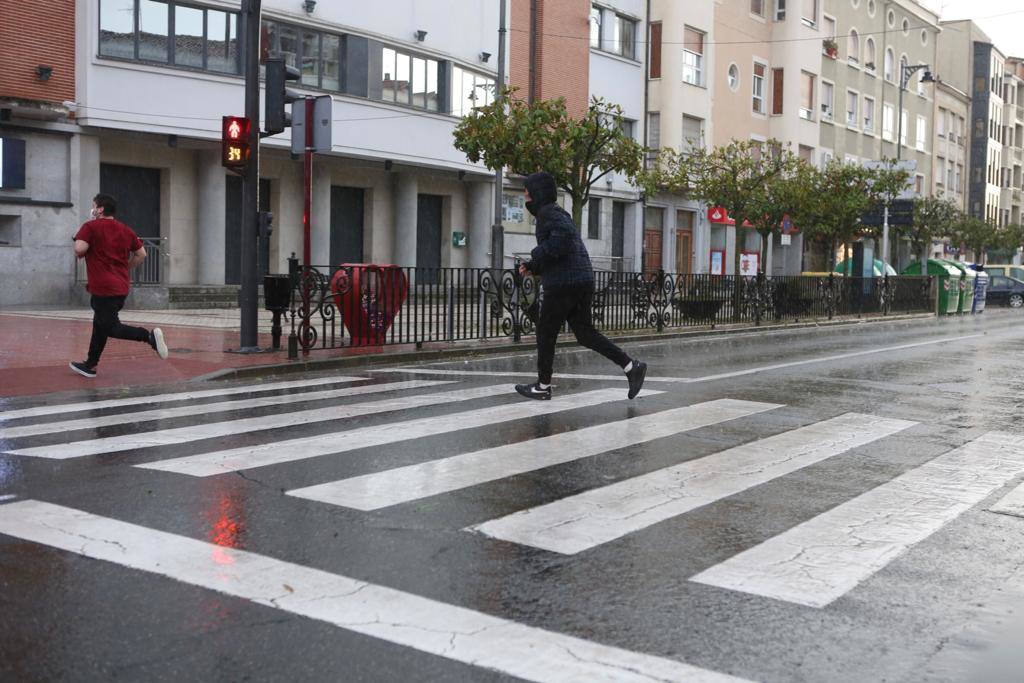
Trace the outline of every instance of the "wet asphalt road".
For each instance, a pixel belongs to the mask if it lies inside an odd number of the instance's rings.
[[[256,381],[150,387],[137,392],[101,391],[2,402],[0,416],[0,681],[314,680],[379,681],[599,680],[596,670],[573,667],[592,656],[561,648],[551,661],[540,646],[566,635],[593,644],[611,661],[605,679],[716,680],[715,673],[762,681],[1022,680],[1024,659],[1024,517],[989,511],[1022,482],[1024,471],[1011,456],[998,460],[998,476],[976,469],[993,448],[978,445],[985,434],[1024,435],[1024,314],[994,309],[974,318],[879,323],[626,345],[650,365],[649,395],[627,402],[625,382],[610,363],[586,350],[559,349],[555,373],[596,376],[559,378],[548,411],[523,417],[511,385],[533,371],[532,354],[403,368],[456,374],[336,371],[359,382],[262,390]],[[289,492],[485,450],[496,463],[558,453],[562,462],[474,478],[470,463],[455,467],[470,483],[419,497],[403,479],[379,489],[400,502],[369,510],[302,497]],[[706,498],[685,511],[638,523],[636,513],[596,525],[609,540],[587,538],[584,549],[562,552],[489,534],[516,513],[546,505],[567,515],[555,526],[570,526],[598,510],[587,494],[632,479],[638,484],[620,497],[651,498],[637,509],[667,509],[699,486]],[[892,432],[827,453],[782,473],[762,474],[778,435],[826,424],[824,443],[793,447],[801,455],[830,445],[832,419],[851,412],[893,425]],[[758,590],[755,574],[783,566],[805,550],[753,559],[731,579],[720,570],[755,548],[776,549],[780,535],[818,528],[810,584],[792,567]],[[314,592],[300,605],[303,567],[367,584],[368,621]],[[694,427],[649,440],[627,421],[689,420],[678,409],[726,399],[771,404],[731,420],[715,402]],[[465,615],[526,626],[521,641],[504,634],[467,653],[436,628],[460,631]],[[232,409],[221,404],[407,381],[441,383]],[[209,476],[137,465],[198,460],[229,450],[240,464]],[[98,520],[89,532],[40,515],[34,500]],[[958,495],[986,480],[988,486],[944,513],[928,494]],[[247,386],[236,393],[152,402],[152,395]],[[575,397],[606,388],[622,394],[573,409],[557,408]],[[880,515],[869,523],[834,519],[857,502]],[[676,466],[701,466],[726,450],[721,462],[691,481]],[[48,405],[76,405],[48,414],[10,418],[10,412]],[[457,401],[453,392],[491,386],[509,390]],[[327,407],[349,412],[302,424],[298,416]],[[100,439],[106,451],[66,458],[74,447]],[[892,485],[927,470],[924,490]],[[964,447],[968,455],[955,473],[942,458]],[[249,449],[283,460],[250,468]],[[432,395],[411,405],[346,406]],[[798,588],[789,599],[765,594],[793,580]],[[162,445],[145,445],[118,437],[164,435]],[[416,596],[429,599],[428,616],[411,615]],[[109,399],[131,399],[104,409],[78,404]],[[745,457],[753,459],[740,473],[722,470]],[[853,555],[832,541],[855,536]],[[273,562],[246,573],[252,556]],[[298,604],[275,598],[260,577]],[[463,633],[486,633],[467,621]],[[641,656],[635,668],[622,652]],[[660,669],[665,660],[689,667]]]

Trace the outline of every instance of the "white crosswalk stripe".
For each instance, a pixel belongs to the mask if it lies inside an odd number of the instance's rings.
[[[0,534],[165,577],[283,611],[332,624],[338,627],[462,663],[532,681],[614,681],[621,682],[680,681],[722,683],[739,679],[677,661],[605,645],[522,624],[463,607],[250,552],[217,545],[35,500],[0,505]]]
[[[721,399],[545,437],[454,456],[424,463],[288,491],[288,495],[364,510],[374,510],[519,474],[662,438],[781,407],[777,404]]]
[[[508,393],[508,386],[491,386],[401,397],[369,402],[334,406],[292,413],[287,413],[201,424],[190,426],[43,446],[23,448],[7,451],[17,455],[53,459],[66,459],[135,449],[186,443],[205,439],[237,435],[257,431],[343,419],[364,415],[426,407],[439,404],[479,399]],[[270,443],[269,448],[276,448],[277,443]]]
[[[622,389],[604,389],[562,396],[556,401],[531,401],[508,404],[456,413],[290,440],[249,447],[244,447],[206,453],[137,465],[137,467],[202,477],[333,454],[480,427],[624,400]],[[508,393],[508,386],[491,387],[503,393]],[[647,396],[662,392],[646,391],[639,396]]]
[[[106,399],[65,404],[46,405],[29,408],[0,411],[0,423],[15,419],[59,414],[64,415],[76,412],[167,402],[188,401],[204,398],[272,391],[306,388],[323,385],[364,381],[366,377],[347,377],[339,376],[252,384],[239,386],[235,385],[211,389],[113,399]]]
[[[694,576],[692,581],[818,608],[828,606],[894,560],[912,545],[921,542],[1024,471],[1024,436],[990,432],[964,445]]]
[[[990,511],[1003,514],[1020,517],[1024,517],[1024,482],[1016,487],[989,508]]]
[[[851,449],[907,429],[916,423],[851,413],[770,437],[537,507],[524,510],[471,528],[495,538],[565,554],[578,553],[740,492]]]
[[[147,421],[165,420],[196,415],[208,415],[214,413],[268,407],[276,407],[311,401],[326,401],[332,399],[391,391],[413,389],[455,383],[451,381],[408,381],[401,382],[363,385],[338,389],[298,393],[202,404],[194,404],[169,408],[115,414],[97,417],[58,421],[4,428],[0,428],[0,439],[10,439],[36,435],[85,429],[93,429],[124,424],[135,424]]]

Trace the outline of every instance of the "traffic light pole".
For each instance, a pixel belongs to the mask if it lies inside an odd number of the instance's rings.
[[[311,264],[311,224],[313,164],[313,140],[314,98],[310,97],[305,101],[304,114],[305,118],[304,127],[304,185],[303,232],[304,238],[303,251],[304,265],[308,268]]]
[[[494,223],[492,227],[491,242],[491,267],[497,271],[503,270],[504,266],[503,202],[503,168],[499,166],[495,169],[494,188]],[[499,7],[500,16],[499,25],[498,65],[495,99],[500,103],[503,99],[503,90],[505,85],[506,35],[506,0],[500,0]]]
[[[249,135],[250,157],[243,178],[241,228],[240,352],[258,352],[258,310],[257,215],[259,202],[260,102],[259,73],[261,26],[261,0],[245,0],[243,13],[245,49],[244,57],[245,95],[245,116],[250,120]]]

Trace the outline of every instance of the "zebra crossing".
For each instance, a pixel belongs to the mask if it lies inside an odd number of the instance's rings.
[[[45,462],[129,454],[120,465],[188,481],[263,467],[271,478],[295,463],[317,459],[363,465],[368,452],[404,445],[419,449],[416,463],[389,466],[386,458],[362,473],[283,490],[295,503],[387,515],[393,508],[608,454],[642,454],[654,442],[676,448],[676,463],[468,525],[458,531],[468,539],[596,562],[593,552],[714,503],[733,498],[838,456],[859,458],[867,448],[920,426],[914,421],[846,411],[786,430],[753,418],[791,411],[788,405],[726,397],[677,406],[667,391],[645,390],[636,402],[625,404],[625,388],[567,388],[552,401],[523,402],[504,384],[479,384],[482,378],[414,380],[345,376],[73,403],[0,412],[0,454]],[[0,534],[168,577],[436,655],[531,680],[742,680],[692,665],[568,636],[361,580],[238,549],[220,548],[217,567],[210,566],[211,544],[40,500],[0,496]],[[1024,477],[1024,437],[992,430],[771,537],[686,577],[690,585],[824,610],[964,514],[994,497],[987,510],[1024,517],[1024,484],[1003,492]],[[726,426],[749,426],[749,438],[696,458],[688,453],[688,435]],[[528,426],[554,420],[565,429],[493,444],[495,429],[513,423]],[[619,402],[630,407],[595,425],[593,410],[613,414]],[[265,413],[254,417],[228,417],[248,409]],[[189,455],[166,448],[192,443]],[[465,442],[484,442],[484,448],[465,448]],[[448,447],[442,437],[461,436]]]

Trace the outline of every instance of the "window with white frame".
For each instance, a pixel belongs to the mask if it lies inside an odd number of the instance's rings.
[[[786,0],[775,0],[775,10],[774,17],[775,21],[784,21],[786,16]]]
[[[936,183],[940,186],[943,182],[945,177],[946,159],[942,157],[936,157]]]
[[[822,31],[825,38],[835,40],[837,36],[837,29],[836,18],[822,14]]]
[[[685,154],[700,150],[704,147],[704,119],[689,116],[684,114],[682,117],[682,136],[683,142],[681,151]]]
[[[860,42],[859,35],[856,29],[851,29],[847,37],[847,53],[848,61],[853,64],[859,64],[860,58]]]
[[[801,20],[804,25],[811,27],[817,27],[818,15],[818,0],[802,0],[801,11]]]
[[[859,109],[859,94],[855,91],[851,90],[847,90],[847,98],[846,123],[848,126],[857,127],[858,123]]]
[[[636,33],[638,22],[631,18],[615,14],[613,26],[613,40],[612,51],[616,54],[620,55],[628,59],[636,59]]]
[[[833,152],[830,150],[822,149],[819,157],[819,161],[820,167],[823,171],[834,158]]]
[[[647,129],[646,127],[648,154],[648,162],[653,163],[657,158],[660,148],[660,112],[649,112],[647,116]]]
[[[800,115],[802,119],[810,120],[814,120],[814,103],[815,75],[801,70],[801,100]]]
[[[692,85],[703,86],[704,82],[704,33],[687,26],[684,29],[683,70],[683,81]]]
[[[894,116],[895,112],[894,106],[888,103],[883,103],[882,110],[883,119],[882,124],[882,131],[883,139],[889,141],[893,141],[895,137],[895,120]]]
[[[923,194],[924,186],[924,175],[920,174],[916,174],[914,181],[914,192],[919,196]]]
[[[590,47],[597,49],[602,47],[601,41],[602,35],[602,11],[600,7],[592,6],[590,10],[589,20],[590,26]]]
[[[894,79],[895,57],[892,48],[886,48],[884,58],[883,76],[886,81],[895,82]]]
[[[947,188],[957,193],[959,190],[954,183],[955,179],[954,174],[954,165],[951,160],[946,167],[946,182]]]
[[[764,0],[750,0],[750,13],[754,15],[764,17]]]
[[[936,134],[938,138],[946,138],[946,118],[947,110],[939,106],[938,115],[936,122],[937,128]]]
[[[900,112],[900,144],[906,147],[908,136],[908,112],[904,110]]]
[[[864,68],[870,72],[874,72],[876,68],[876,51],[874,39],[870,35],[865,39],[864,52]]]
[[[822,80],[821,85],[821,98],[822,120],[832,121],[834,116],[834,85],[830,82]]]
[[[864,132],[869,133],[874,133],[875,129],[875,100],[870,97],[864,96],[862,104],[862,119]]]
[[[927,122],[925,116],[918,115],[916,118],[916,149],[919,151],[924,151],[926,147]]]
[[[764,88],[764,84],[767,67],[764,63],[754,62],[753,68],[752,85],[752,110],[756,113],[765,114]]]

